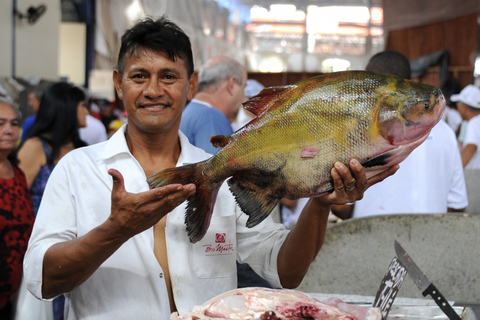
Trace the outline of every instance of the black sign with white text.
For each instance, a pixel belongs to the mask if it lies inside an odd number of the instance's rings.
[[[402,283],[407,273],[407,271],[403,264],[395,257],[390,264],[374,300],[373,307],[377,307],[381,309],[382,315],[382,319],[387,319],[388,314],[395,298]]]

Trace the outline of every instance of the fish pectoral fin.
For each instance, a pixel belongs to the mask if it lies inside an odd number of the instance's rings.
[[[229,187],[242,211],[249,216],[246,226],[250,228],[255,226],[262,222],[272,211],[279,202],[280,199],[266,194],[259,189],[246,182],[240,181],[232,178],[227,181]]]
[[[362,166],[365,168],[368,168],[386,165],[390,156],[388,153],[385,153],[375,157],[363,163],[362,162]]]

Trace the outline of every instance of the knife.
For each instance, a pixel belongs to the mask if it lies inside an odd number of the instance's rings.
[[[406,252],[395,239],[394,245],[396,254],[398,258],[406,268],[410,277],[411,277],[422,293],[423,297],[424,296],[430,295],[443,312],[447,315],[449,319],[462,320],[435,286],[425,275]]]

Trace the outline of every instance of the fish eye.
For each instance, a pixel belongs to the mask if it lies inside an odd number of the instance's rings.
[[[423,109],[426,111],[428,111],[430,107],[430,103],[428,102],[424,102]]]

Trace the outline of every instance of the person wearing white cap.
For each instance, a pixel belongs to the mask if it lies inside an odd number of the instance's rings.
[[[458,94],[452,95],[450,99],[454,102],[457,102],[457,108],[463,119],[468,122],[461,150],[462,162],[465,169],[480,169],[480,153],[479,149],[480,143],[480,88],[473,85],[468,85]]]

